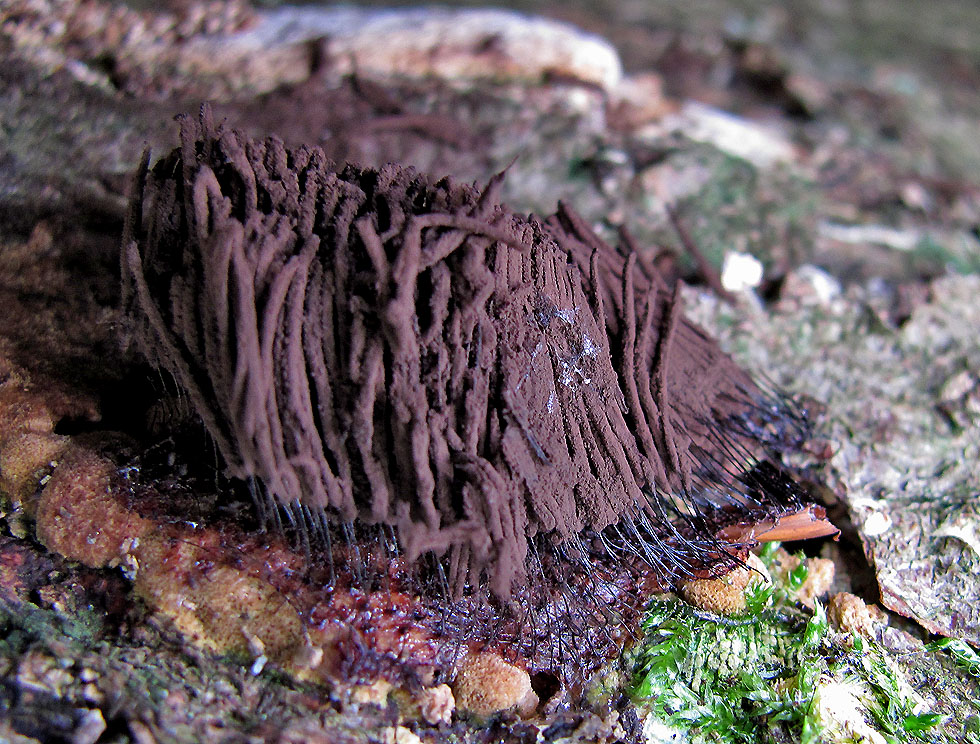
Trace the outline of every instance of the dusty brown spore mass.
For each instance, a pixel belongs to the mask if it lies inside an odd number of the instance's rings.
[[[406,559],[433,556],[454,596],[485,587],[504,600],[541,570],[540,546],[558,546],[562,555],[585,556],[596,547],[641,561],[665,581],[714,565],[738,548],[714,537],[723,523],[788,513],[798,506],[791,480],[763,461],[767,449],[787,446],[799,436],[798,421],[733,363],[703,331],[684,318],[679,298],[638,251],[608,247],[567,207],[546,220],[516,215],[496,201],[497,178],[482,190],[390,165],[377,171],[333,166],[316,147],[286,148],[276,137],[258,142],[211,122],[207,114],[181,120],[181,147],[141,174],[123,247],[124,304],[135,340],[149,359],[173,374],[203,419],[234,477],[257,480],[275,505],[312,526],[372,524],[392,527]]]

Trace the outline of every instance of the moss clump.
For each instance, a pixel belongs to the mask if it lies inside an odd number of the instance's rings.
[[[692,610],[678,600],[659,599],[651,606],[644,624],[645,640],[637,655],[632,693],[646,715],[645,729],[653,742],[682,732],[690,742],[847,742],[851,741],[888,742],[945,741],[940,716],[933,714],[908,685],[901,672],[874,641],[834,631],[820,603],[809,611],[793,597],[805,577],[791,571],[779,584],[750,587],[746,611],[736,618],[714,618]]]

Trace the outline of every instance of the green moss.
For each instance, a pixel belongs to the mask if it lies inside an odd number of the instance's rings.
[[[700,189],[681,201],[679,212],[695,243],[706,258],[717,270],[721,268],[725,254],[731,250],[753,254],[768,268],[791,259],[795,264],[808,258],[812,251],[812,234],[819,201],[813,186],[797,174],[779,169],[760,171],[744,160],[727,154],[708,144],[689,143],[672,158],[677,169],[701,170],[712,174]],[[683,260],[689,263],[690,257],[684,256]]]
[[[962,668],[974,677],[980,677],[980,654],[971,646],[963,640],[951,638],[941,638],[925,646],[927,651],[945,651],[949,653],[958,667]]]
[[[912,267],[926,273],[944,269],[963,275],[980,272],[980,255],[975,242],[966,243],[948,238],[944,240],[926,234],[919,240],[911,254]]]
[[[30,602],[13,600],[0,594],[0,654],[17,654],[23,652],[39,639],[61,638],[62,644],[77,650],[95,643],[104,630],[103,618],[93,609],[75,608],[75,614],[42,608]]]
[[[632,693],[656,729],[684,732],[690,741],[739,744],[745,742],[844,742],[859,739],[862,731],[885,742],[942,741],[941,716],[923,709],[896,666],[888,661],[885,652],[869,640],[833,632],[820,605],[811,613],[793,602],[792,594],[806,579],[806,568],[790,571],[785,584],[757,584],[747,595],[748,612],[736,619],[705,617],[678,600],[657,600],[650,608],[644,624],[645,640],[636,656]],[[772,560],[772,547],[763,554],[764,560]]]

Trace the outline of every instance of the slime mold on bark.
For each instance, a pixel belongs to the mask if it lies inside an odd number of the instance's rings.
[[[482,189],[390,164],[378,170],[333,166],[316,147],[287,148],[276,137],[258,141],[213,122],[206,108],[199,119],[181,117],[181,145],[150,168],[147,153],[138,175],[121,257],[128,334],[151,362],[173,374],[214,440],[231,475],[254,483],[261,509],[271,521],[285,516],[311,541],[311,558],[356,561],[359,535],[385,535],[386,550],[413,569],[422,591],[439,592],[457,618],[468,608],[496,607],[509,624],[470,623],[473,640],[511,636],[533,655],[525,628],[575,627],[576,618],[607,625],[622,603],[638,601],[621,583],[624,565],[634,588],[666,588],[683,578],[722,574],[768,531],[787,539],[834,534],[820,507],[806,506],[792,477],[778,463],[779,453],[799,446],[806,436],[806,419],[777,392],[757,383],[684,316],[680,293],[667,285],[641,250],[607,245],[566,205],[548,219],[517,215],[497,202],[500,175]]]

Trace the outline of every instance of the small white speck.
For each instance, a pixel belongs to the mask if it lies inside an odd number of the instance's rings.
[[[595,358],[597,355],[598,347],[591,338],[587,334],[583,334],[582,346],[583,354]]]
[[[253,663],[250,668],[250,673],[254,676],[258,676],[262,671],[268,660],[265,655],[260,655],[262,656],[257,657]]]
[[[761,282],[763,277],[763,264],[752,255],[735,251],[729,251],[725,253],[721,274],[721,282],[723,287],[730,292],[737,292],[757,288]]]
[[[892,525],[892,521],[884,512],[873,512],[864,522],[863,531],[866,536],[872,537],[880,535],[886,532]]]
[[[571,384],[573,379],[570,366],[566,362],[562,361],[561,364],[561,372],[559,381],[568,388]]]

